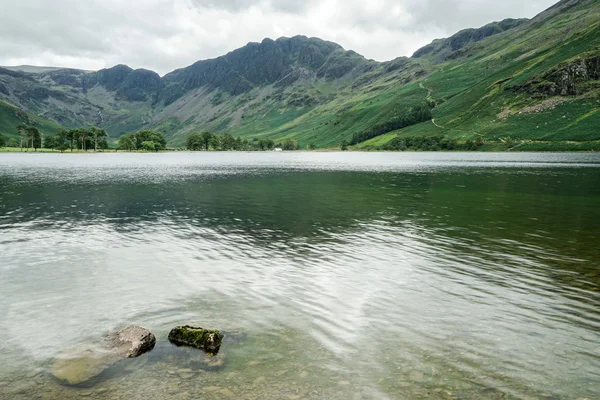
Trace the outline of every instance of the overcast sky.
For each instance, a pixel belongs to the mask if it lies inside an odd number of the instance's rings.
[[[263,0],[0,0],[0,65],[18,65],[23,64],[70,67],[95,70],[121,63],[137,68],[153,69],[162,75],[174,69],[186,66],[198,60],[220,56],[251,41],[301,34],[334,41],[367,57],[382,61],[412,53],[435,38],[446,37],[463,28],[480,26],[492,21],[512,17],[531,17],[552,5],[558,0]]]

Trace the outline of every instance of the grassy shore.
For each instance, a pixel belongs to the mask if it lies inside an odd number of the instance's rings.
[[[502,142],[486,141],[485,144],[473,152],[600,152],[600,141],[524,141],[519,143],[507,144]],[[149,153],[146,151],[131,151],[112,149],[108,149],[95,152],[93,150],[83,151],[79,149],[67,150],[62,154],[84,154],[107,153]],[[38,149],[36,150],[5,147],[0,149],[0,153],[50,153],[61,154],[58,150],[46,149]],[[364,146],[360,144],[356,146],[349,147],[349,151],[359,151],[370,152],[383,150],[374,146]],[[335,151],[340,151],[339,147],[332,147],[312,150],[307,150],[303,149],[298,151],[324,152]],[[159,152],[169,152],[188,151],[187,149],[181,148],[170,148]]]

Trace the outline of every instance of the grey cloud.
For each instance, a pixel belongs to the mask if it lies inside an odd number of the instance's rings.
[[[0,0],[0,66],[12,63],[49,64],[60,63],[64,66],[90,69],[124,63],[136,68],[148,68],[163,74],[202,59],[216,57],[252,41],[260,41],[265,37],[289,36],[303,34],[334,41],[369,58],[387,60],[410,54],[419,47],[438,37],[448,36],[463,28],[480,26],[492,21],[510,17],[530,17],[553,4],[555,0],[533,0],[526,2],[519,0],[382,0],[366,2],[362,0],[125,0],[18,0]]]
[[[263,1],[249,0],[193,0],[193,3],[197,6],[207,8],[211,8],[224,9],[230,11],[237,11],[253,7],[263,7],[277,11],[280,11],[288,13],[300,13],[309,8],[313,1],[283,0],[267,0]]]

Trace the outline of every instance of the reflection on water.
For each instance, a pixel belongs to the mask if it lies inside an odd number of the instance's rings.
[[[107,398],[182,398],[314,399],[517,398],[591,399],[600,397],[600,158],[592,154],[286,154],[210,154],[88,155],[1,155],[0,165],[0,398],[30,399]],[[78,387],[60,386],[47,372],[54,357],[70,345],[96,340],[107,332],[133,323],[149,328],[157,335],[158,346],[144,358],[123,361],[89,384]],[[203,370],[193,354],[171,346],[166,339],[169,329],[184,322],[243,334],[243,340],[230,340],[221,348],[226,362],[221,370]]]

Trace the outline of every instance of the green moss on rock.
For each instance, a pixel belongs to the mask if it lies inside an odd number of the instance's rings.
[[[178,346],[183,346],[192,347],[203,350],[208,353],[214,355],[218,353],[224,336],[217,330],[209,330],[198,327],[186,326],[179,326],[172,329],[169,334],[168,338],[170,342]]]

